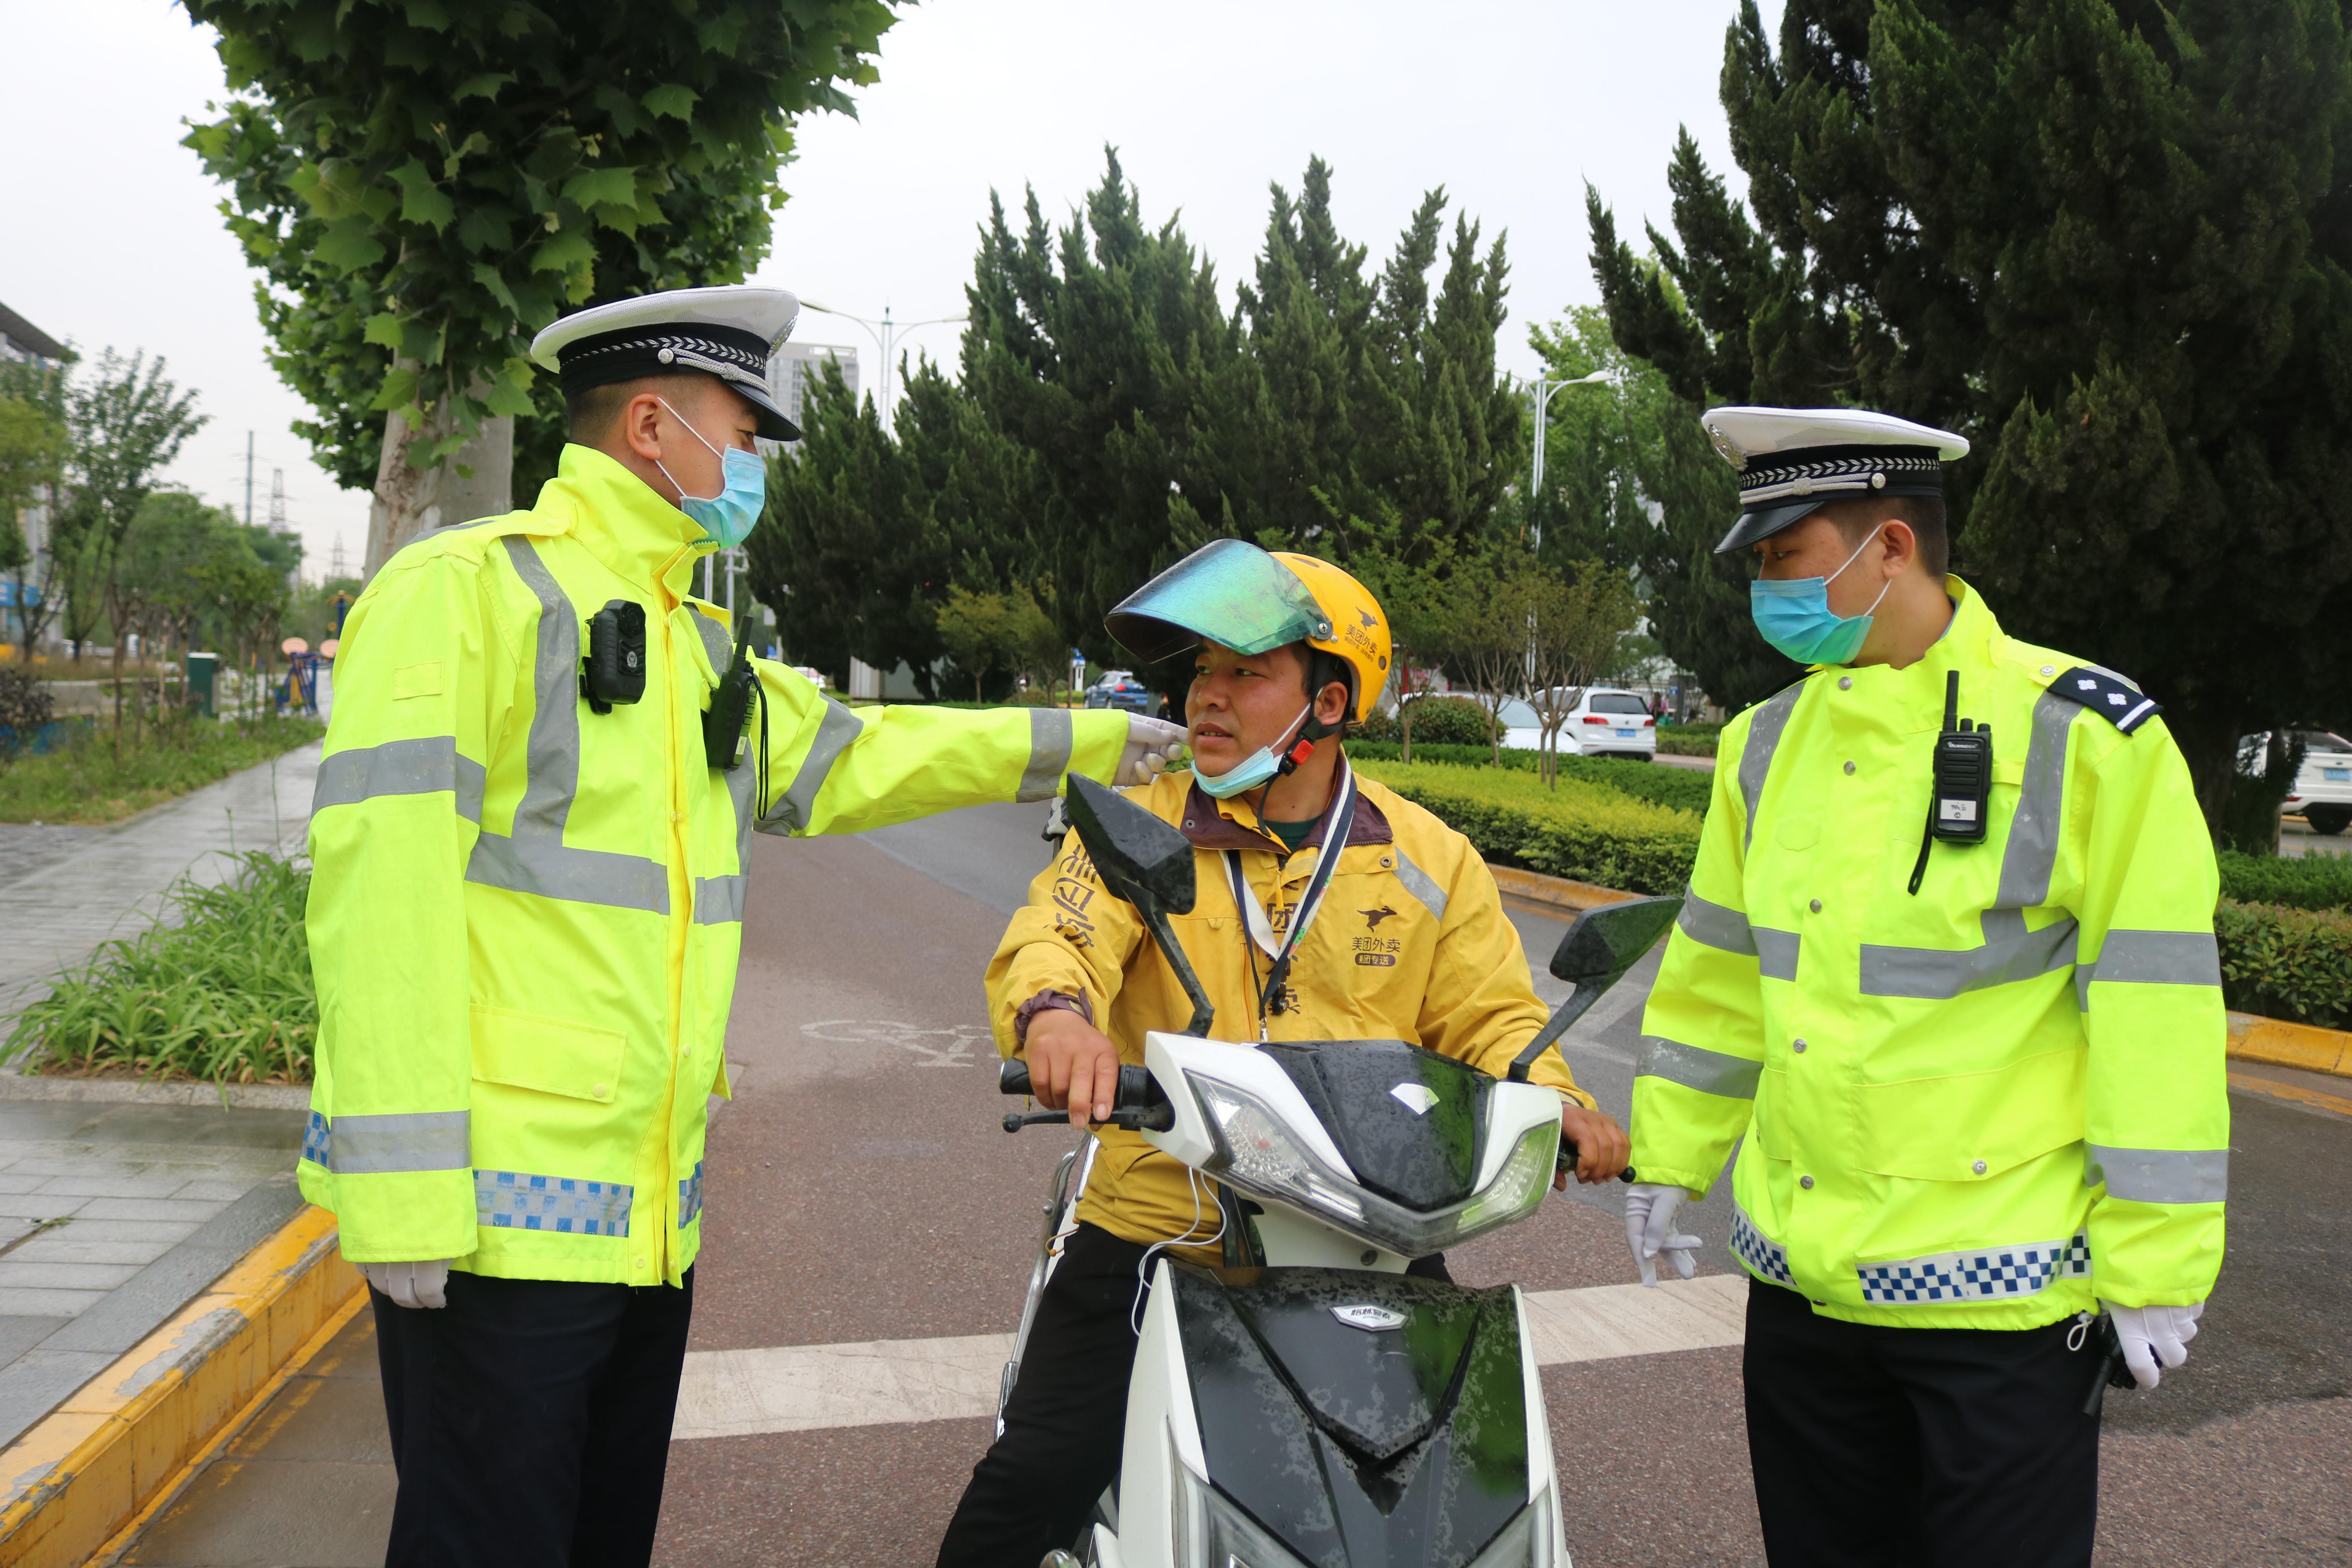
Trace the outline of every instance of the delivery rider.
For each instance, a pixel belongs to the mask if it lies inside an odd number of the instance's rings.
[[[1490,873],[1467,841],[1423,810],[1349,770],[1339,737],[1370,710],[1387,679],[1391,643],[1379,604],[1348,574],[1321,561],[1225,539],[1204,547],[1146,584],[1110,616],[1112,636],[1145,660],[1195,654],[1186,705],[1194,771],[1163,777],[1130,797],[1180,828],[1195,847],[1196,903],[1174,923],[1227,1038],[1402,1038],[1501,1076],[1548,1017]],[[1133,1132],[1104,1127],[1076,1218],[1043,1294],[998,1440],[976,1467],[938,1557],[951,1568],[1034,1568],[1048,1549],[1070,1543],[1118,1467],[1139,1297],[1155,1253],[1217,1263],[1215,1192]],[[1185,1028],[1192,1005],[1134,910],[1105,892],[1073,837],[1010,923],[985,981],[999,1049],[1025,1059],[1039,1099],[1081,1126],[1109,1114],[1119,1063],[1141,1064],[1147,1030]],[[1625,1136],[1549,1053],[1532,1075],[1569,1098],[1562,1127],[1580,1149],[1580,1180],[1605,1180],[1623,1166]],[[1441,1257],[1413,1268],[1444,1277]]]
[[[2221,1260],[2229,1130],[2213,857],[2188,771],[2152,700],[2115,673],[2006,636],[1979,594],[1949,574],[1940,463],[1966,454],[1960,437],[1866,411],[1715,408],[1705,430],[1738,471],[1744,512],[1717,550],[1754,555],[1753,616],[1763,637],[1811,673],[1727,725],[1691,890],[1646,1011],[1633,1100],[1628,1234],[1646,1283],[1664,1251],[1687,1277],[1694,1237],[1675,1234],[1676,1205],[1708,1189],[1736,1142],[1732,1249],[1751,1277],[1745,1357],[1748,1431],[1763,1534],[1775,1564],[2088,1563],[2096,1503],[2098,1325],[2107,1312],[2140,1385],[2180,1364]]]
[[[400,1489],[390,1531],[392,1563],[552,1565],[648,1562],[688,1328],[703,1202],[706,1095],[728,1092],[721,1051],[738,963],[751,835],[855,831],[981,802],[1048,797],[1068,772],[1142,779],[1181,731],[1120,714],[845,708],[791,670],[734,647],[724,613],[687,593],[696,563],[744,537],[761,513],[765,471],[753,440],[798,437],[767,391],[766,362],[798,311],[782,290],[727,287],[666,293],[583,310],[541,333],[533,356],[562,375],[572,439],[532,509],[438,531],[397,553],[351,611],[310,826],[309,935],[321,1014],[311,1118],[299,1168],[303,1194],[338,1215],[343,1253],[369,1276]]]

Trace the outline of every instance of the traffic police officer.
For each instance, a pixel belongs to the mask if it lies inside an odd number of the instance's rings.
[[[687,593],[696,562],[746,534],[761,511],[765,469],[753,441],[799,437],[769,395],[766,363],[798,312],[783,290],[724,287],[667,292],[578,312],[539,334],[533,357],[562,375],[572,439],[532,509],[441,530],[399,552],[351,610],[310,826],[310,942],[321,1012],[311,1117],[299,1170],[303,1194],[338,1216],[342,1251],[370,1279],[399,1487],[389,1561],[528,1568],[649,1561],[701,1240],[707,1095],[729,1093],[722,1050],[740,951],[751,834],[853,832],[971,804],[1051,797],[1067,772],[1146,780],[1182,732],[1122,713],[845,708],[793,671],[732,645],[725,613]]]
[[[2098,1420],[2084,1408],[2100,1373],[2095,1311],[2107,1312],[2140,1385],[2181,1363],[2221,1260],[2229,1129],[2212,851],[2184,763],[2151,700],[2116,674],[2006,636],[1974,589],[1948,574],[1940,463],[1966,454],[1962,437],[1868,411],[1727,407],[1702,416],[1714,445],[1739,470],[1743,513],[1717,551],[1754,552],[1753,614],[1764,637],[1811,672],[1724,727],[1712,804],[1686,900],[1647,1008],[1633,1095],[1627,1232],[1646,1284],[1663,1253],[1688,1278],[1696,1238],[1675,1233],[1675,1207],[1709,1188],[1737,1142],[1731,1247],[1751,1277],[1745,1355],[1748,1429],[1762,1531],[1776,1564],[2088,1563],[2095,1523]]]

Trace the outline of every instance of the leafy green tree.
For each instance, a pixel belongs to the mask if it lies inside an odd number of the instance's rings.
[[[1727,35],[1723,96],[1753,224],[1684,142],[1672,164],[1677,245],[1652,234],[1653,268],[1596,222],[1595,264],[1618,342],[1658,366],[1685,401],[1860,402],[1962,431],[1975,445],[1956,476],[1957,565],[1983,583],[2011,631],[2128,672],[2166,705],[2210,822],[2222,819],[2241,733],[2339,719],[2352,649],[2352,501],[2337,472],[2352,417],[2352,383],[2341,374],[2352,336],[2351,58],[2339,5],[2324,0],[1825,0],[1786,6],[1776,52],[1750,0]]]
[[[71,437],[67,473],[69,499],[53,518],[49,548],[66,590],[68,632],[78,647],[95,627],[102,613],[115,619],[115,675],[119,683],[123,652],[122,624],[112,616],[112,602],[120,590],[124,541],[142,508],[162,487],[159,476],[210,416],[195,412],[196,393],[181,389],[166,374],[163,358],[147,363],[142,351],[124,361],[110,348],[102,353],[89,379],[67,384],[63,396]]]
[[[1642,604],[1629,573],[1585,559],[1565,575],[1532,561],[1507,580],[1505,597],[1509,607],[1524,616],[1528,700],[1541,728],[1540,770],[1548,786],[1557,787],[1559,734],[1583,688],[1594,682],[1617,657],[1622,643],[1642,615]]]
[[[12,575],[18,611],[20,658],[28,656],[31,640],[21,634],[26,614],[25,570],[31,559],[21,515],[38,504],[55,506],[70,447],[68,433],[62,418],[32,398],[0,393],[0,568]]]
[[[561,437],[560,400],[527,361],[530,337],[563,310],[654,289],[737,281],[766,254],[793,120],[807,111],[853,110],[845,88],[877,79],[873,59],[895,0],[585,0],[553,13],[523,0],[186,0],[192,19],[215,27],[234,97],[186,140],[232,193],[222,209],[259,276],[255,291],[280,375],[319,412],[304,429],[341,483],[376,490],[367,569],[427,526],[508,510],[515,452],[526,474],[550,472]]]
[[[974,701],[982,700],[983,682],[989,676],[1013,664],[1021,656],[1023,639],[1016,602],[1006,595],[992,592],[976,594],[951,587],[936,614],[940,640],[948,654],[972,681]]]

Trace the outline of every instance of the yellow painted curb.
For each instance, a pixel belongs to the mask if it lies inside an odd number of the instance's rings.
[[[307,1205],[204,1292],[0,1454],[0,1568],[74,1568],[89,1560],[178,1478],[184,1468],[363,1286],[362,1276],[340,1257],[334,1216]]]
[[[2352,1033],[2274,1020],[2231,1011],[2228,1016],[2229,1037],[2228,1054],[2233,1058],[2352,1079]]]
[[[1556,910],[1571,914],[1594,907],[1633,900],[1643,896],[1524,869],[1490,864],[1489,868],[1504,897],[1539,906],[1546,911]]]

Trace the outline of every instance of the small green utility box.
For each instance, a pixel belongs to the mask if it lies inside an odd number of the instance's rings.
[[[207,652],[189,652],[185,661],[186,700],[190,708],[206,717],[214,716],[215,679],[220,660],[219,654]]]

